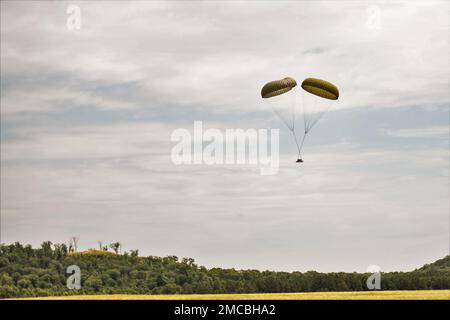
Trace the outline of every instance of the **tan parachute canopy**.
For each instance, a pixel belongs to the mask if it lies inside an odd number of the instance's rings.
[[[261,94],[262,98],[268,98],[280,95],[285,93],[289,91],[297,85],[296,81],[293,78],[287,77],[286,78],[269,82],[262,87]]]
[[[301,87],[306,91],[317,96],[327,99],[333,100],[337,100],[339,96],[339,92],[337,87],[331,83],[327,81],[319,79],[313,78],[306,78],[302,83]]]

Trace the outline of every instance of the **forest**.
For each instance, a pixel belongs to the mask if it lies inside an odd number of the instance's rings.
[[[116,242],[108,246],[100,244],[100,248],[77,252],[76,247],[65,244],[55,244],[47,240],[38,248],[34,248],[30,245],[23,245],[18,242],[11,244],[0,244],[0,298],[51,296],[90,294],[195,294],[228,293],[273,293],[335,291],[368,291],[366,283],[370,273],[322,273],[314,271],[300,272],[285,272],[208,268],[199,265],[191,258],[139,256],[138,250],[120,253],[120,243]],[[450,255],[410,272],[392,272],[382,273],[381,290],[415,290],[450,289]],[[77,265],[81,271],[81,289],[68,289],[67,284],[68,275],[67,266]]]

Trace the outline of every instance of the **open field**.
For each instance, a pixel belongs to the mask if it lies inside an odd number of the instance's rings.
[[[213,294],[173,295],[124,295],[120,294],[110,295],[81,295],[33,298],[28,299],[49,300],[179,300],[271,300],[450,300],[450,290],[432,290],[406,291],[375,291],[353,292],[319,292],[297,293],[252,294]]]

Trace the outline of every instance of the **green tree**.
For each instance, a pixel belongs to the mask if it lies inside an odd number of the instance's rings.
[[[88,289],[92,290],[95,292],[97,292],[101,290],[103,284],[101,279],[96,275],[92,275],[88,277],[84,283],[84,286]]]
[[[117,254],[121,253],[120,252],[121,244],[120,242],[115,242],[110,244],[110,248]]]

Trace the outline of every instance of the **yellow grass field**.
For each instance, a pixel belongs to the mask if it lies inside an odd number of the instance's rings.
[[[49,300],[450,300],[450,290],[432,290],[406,291],[376,291],[354,292],[323,292],[301,293],[286,293],[264,294],[208,294],[178,295],[124,295],[120,294],[112,295],[85,295],[63,296],[52,297],[30,298],[28,299]]]

